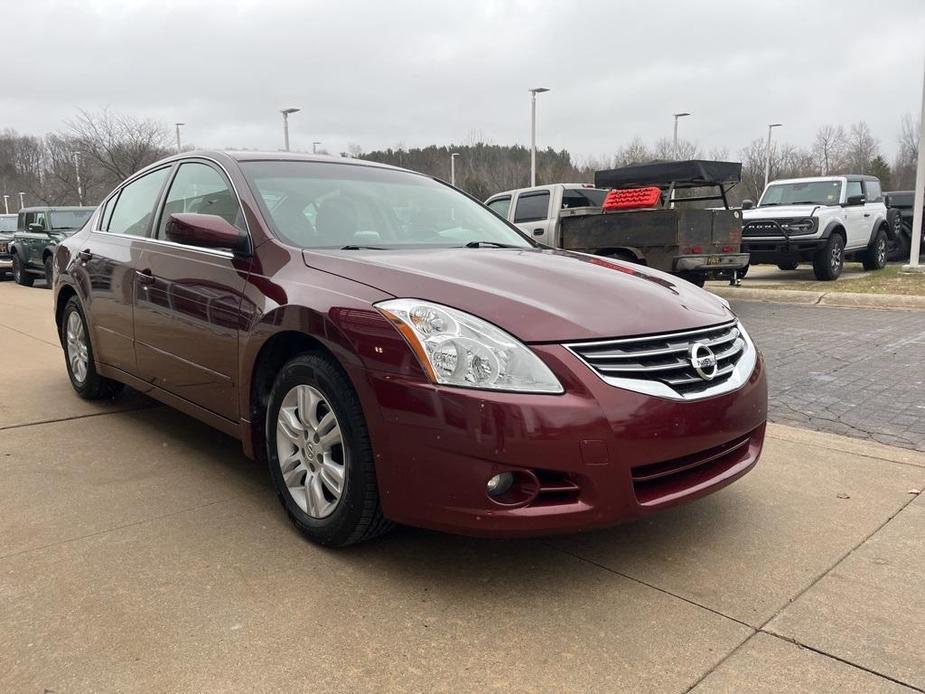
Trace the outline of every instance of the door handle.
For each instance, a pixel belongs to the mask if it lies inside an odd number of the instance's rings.
[[[870,217],[870,214],[868,213],[864,213],[863,217],[864,216],[866,218]]]
[[[543,235],[545,230],[542,228],[535,228],[533,231],[533,235],[536,236],[541,236]]]
[[[78,256],[80,260],[86,262],[92,259],[93,255],[91,251],[87,249],[85,249],[78,252]]]
[[[139,284],[145,285],[149,285],[154,284],[155,278],[150,269],[147,269],[142,271],[136,271],[136,277]]]

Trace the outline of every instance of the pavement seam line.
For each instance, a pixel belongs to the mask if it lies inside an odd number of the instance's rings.
[[[60,347],[60,343],[52,342],[48,341],[2,323],[0,323],[0,327],[1,327],[21,335],[35,340],[47,345],[55,347]]]
[[[754,629],[749,636],[736,646],[719,661],[705,672],[684,691],[684,694],[688,694],[721,666],[759,633],[759,631]]]
[[[794,638],[772,632],[767,631],[762,628],[755,633],[761,633],[794,645],[800,648],[805,649],[822,656],[836,661],[908,688],[917,692],[925,692],[923,689],[917,686],[859,664],[812,646],[803,643]]]
[[[59,419],[42,420],[17,424],[0,426],[0,431],[3,431],[42,425],[67,422],[82,419],[110,415],[124,414],[166,406],[156,403],[149,405],[143,405],[136,407],[105,412],[99,412],[80,415],[76,415]]]

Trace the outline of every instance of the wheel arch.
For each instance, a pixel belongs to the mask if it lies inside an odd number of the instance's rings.
[[[55,321],[58,333],[59,341],[61,341],[61,331],[64,308],[71,297],[78,297],[78,301],[80,300],[76,291],[70,284],[63,284],[56,297],[55,310]]]
[[[602,248],[598,249],[593,253],[598,256],[609,257],[632,256],[635,260],[631,261],[641,264],[648,265],[645,256],[640,249],[635,247],[617,246]]]

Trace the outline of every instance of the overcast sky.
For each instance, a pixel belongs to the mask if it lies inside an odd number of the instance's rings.
[[[925,57],[925,0],[756,0],[640,3],[617,0],[560,0],[553,2],[487,0],[354,2],[346,0],[179,1],[87,0],[65,2],[1,0],[6,66],[0,106],[0,126],[34,134],[59,130],[78,107],[92,110],[107,107],[172,123],[185,121],[184,140],[202,147],[281,148],[281,107],[301,107],[291,119],[292,149],[310,150],[313,139],[335,153],[353,143],[368,149],[470,141],[473,133],[497,144],[529,143],[529,87],[551,88],[538,98],[538,145],[569,149],[578,158],[610,153],[637,135],[649,141],[671,136],[673,112],[690,111],[680,133],[706,150],[725,146],[734,155],[753,138],[764,137],[769,121],[784,122],[781,139],[808,146],[818,125],[866,120],[891,160],[902,115],[919,112]]]

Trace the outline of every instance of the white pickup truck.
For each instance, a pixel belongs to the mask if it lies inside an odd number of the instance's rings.
[[[743,203],[743,226],[742,249],[749,253],[751,264],[768,263],[777,264],[780,269],[793,270],[802,261],[812,262],[816,279],[821,281],[834,280],[841,274],[845,260],[860,260],[866,270],[878,270],[885,266],[889,249],[894,242],[895,231],[887,221],[887,210],[879,181],[875,176],[847,175],[779,180],[771,182],[764,191],[757,206],[752,207],[748,200]]]

